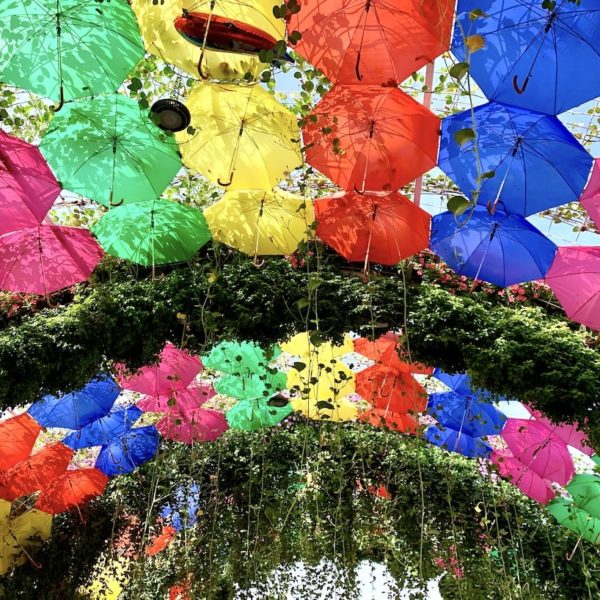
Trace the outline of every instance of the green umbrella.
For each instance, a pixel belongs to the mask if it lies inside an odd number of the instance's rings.
[[[254,343],[245,341],[241,342],[228,342],[226,341],[214,346],[209,354],[202,358],[204,366],[210,369],[231,375],[241,376],[255,374],[261,375],[267,372],[268,365],[272,361],[282,352],[277,346],[274,346],[266,352],[261,347]]]
[[[579,508],[570,500],[563,498],[559,498],[554,500],[547,505],[548,512],[553,515],[560,524],[575,532],[581,537],[593,543],[600,541],[600,519]]]
[[[283,406],[273,405],[269,404],[270,400],[266,398],[257,398],[253,399],[245,399],[240,401],[231,409],[226,413],[226,418],[231,428],[252,431],[267,427],[272,427],[292,413],[292,409],[289,403]]]
[[[141,111],[137,102],[120,94],[111,94],[92,99],[75,101],[66,105],[62,112],[55,116],[42,140],[40,148],[64,188],[92,199],[108,207],[125,203],[158,199],[182,167],[177,144],[151,121],[147,111]]]
[[[135,18],[127,0],[115,0],[100,3],[96,0],[2,0],[2,15],[0,21],[0,80],[39,94],[57,101],[61,107],[65,101],[114,91],[118,89],[133,68],[144,55],[144,48]]]
[[[216,382],[214,386],[217,392],[240,400],[245,400],[255,398],[267,398],[280,391],[286,389],[286,382],[287,378],[285,373],[274,370],[269,370],[261,374],[239,375],[224,375]]]
[[[567,490],[573,498],[573,502],[578,508],[583,510],[596,518],[600,519],[600,477],[593,474],[577,474],[567,486]]]
[[[91,229],[106,253],[146,266],[165,264],[190,260],[199,249],[210,240],[210,233],[203,215],[201,211],[172,201],[164,200],[153,200],[129,204],[110,210]]]

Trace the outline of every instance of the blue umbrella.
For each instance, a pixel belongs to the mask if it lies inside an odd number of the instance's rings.
[[[503,287],[519,283],[543,278],[553,262],[557,246],[522,217],[517,215],[509,215],[498,209],[491,215],[485,207],[477,206],[465,225],[459,224],[451,212],[445,212],[435,216],[432,221],[431,250],[437,254],[459,274],[485,281]]]
[[[477,437],[500,434],[507,418],[491,403],[483,401],[472,395],[462,395],[455,392],[447,392],[445,393],[434,393],[429,396],[427,407],[428,413],[436,419],[440,424],[457,432],[463,432],[472,437]]]
[[[437,379],[448,387],[454,392],[466,396],[476,396],[481,399],[484,399],[488,401],[499,401],[506,400],[505,396],[499,396],[494,399],[493,395],[488,391],[473,387],[470,376],[466,373],[461,373],[451,374],[444,372],[441,368],[436,368],[432,375]]]
[[[120,393],[120,388],[109,375],[99,375],[80,390],[61,396],[48,395],[36,402],[29,408],[28,413],[44,427],[56,427],[74,429],[78,429],[106,415],[110,410]]]
[[[474,109],[474,120],[470,110],[443,118],[439,166],[470,199],[478,188],[477,179],[484,174],[477,199],[480,204],[496,206],[500,202],[506,212],[526,216],[579,199],[589,176],[593,161],[591,156],[556,117],[544,115],[527,110],[491,102]],[[475,149],[476,141],[480,160],[480,171],[478,171]],[[471,137],[475,131],[478,137]]]
[[[159,435],[157,429],[153,426],[136,428],[112,440],[102,448],[95,465],[102,472],[109,477],[132,472],[137,467],[153,458],[158,449],[159,441]]]
[[[109,444],[111,440],[124,434],[131,430],[133,425],[138,418],[143,414],[142,410],[135,406],[132,406],[127,408],[121,407],[114,409],[107,415],[68,435],[63,441],[63,443],[73,449],[78,449],[96,446],[103,446]]]
[[[457,21],[452,49],[459,61],[470,62],[472,76],[489,99],[553,115],[559,114],[600,95],[600,7],[595,0],[583,0],[579,6],[566,0],[558,0],[553,10],[543,9],[541,0],[459,0]],[[468,57],[464,37],[479,35],[485,39],[485,46]],[[475,9],[483,10],[484,16],[472,19]]]
[[[492,449],[489,445],[479,438],[470,436],[464,433],[460,433],[451,429],[434,424],[427,427],[424,434],[427,441],[435,445],[450,451],[459,453],[470,458],[487,457],[491,454]]]
[[[179,486],[176,490],[174,496],[174,506],[167,502],[162,508],[160,514],[163,518],[170,522],[174,529],[177,531],[193,527],[197,522],[200,505],[200,488],[198,484],[193,483],[189,486]]]

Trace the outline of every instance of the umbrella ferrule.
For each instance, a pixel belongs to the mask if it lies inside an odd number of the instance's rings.
[[[544,30],[546,34],[547,33],[549,32],[558,16],[558,14],[556,10],[555,10],[548,16],[548,20]]]
[[[376,123],[375,120],[372,120],[370,124],[369,137],[372,138],[374,137]]]
[[[367,12],[368,13],[370,11],[372,3],[372,0],[366,0],[365,7],[365,12]]]
[[[512,150],[512,156],[515,157],[519,149],[522,144],[523,140],[523,138],[519,136],[516,140],[515,144]]]
[[[491,233],[490,236],[490,240],[491,242],[494,238],[497,232],[500,225],[500,223],[499,222],[495,222],[492,227]]]

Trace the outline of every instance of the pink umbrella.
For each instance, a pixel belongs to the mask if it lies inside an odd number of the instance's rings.
[[[199,358],[177,348],[169,342],[165,346],[161,353],[158,364],[144,367],[134,375],[128,376],[124,375],[122,366],[117,368],[122,372],[117,374],[119,382],[123,388],[151,396],[171,396],[173,391],[183,390],[189,386],[203,367]]]
[[[76,228],[51,225],[40,225],[0,236],[0,289],[15,292],[46,295],[87,279],[103,256],[103,251],[88,230]]]
[[[596,330],[600,330],[600,247],[592,246],[588,247],[560,247],[552,265],[546,276],[546,280],[557,297],[569,318]]]
[[[514,485],[518,487],[524,494],[540,503],[545,505],[556,495],[550,481],[546,480],[515,458],[509,450],[495,450],[492,454],[490,458],[493,463],[497,465],[501,476],[507,479]]]
[[[512,453],[520,462],[543,478],[565,486],[573,477],[575,472],[573,462],[565,442],[555,434],[554,428],[549,428],[543,423],[536,420],[508,419],[501,434]]]
[[[169,395],[151,396],[144,396],[136,405],[145,412],[160,412],[164,413],[195,410],[217,394],[212,385],[204,383],[197,383],[193,382],[189,387],[183,390],[176,390]]]
[[[580,199],[581,203],[587,211],[589,215],[596,225],[600,227],[600,158],[595,160],[591,175],[586,187]]]
[[[213,441],[222,435],[228,428],[228,424],[224,415],[216,410],[199,408],[191,411],[169,412],[156,425],[157,429],[165,438],[173,441],[177,441],[189,444],[200,441],[204,442]]]
[[[3,131],[0,131],[0,235],[5,233],[39,225],[45,217],[61,190],[60,186],[41,153],[36,147]]]

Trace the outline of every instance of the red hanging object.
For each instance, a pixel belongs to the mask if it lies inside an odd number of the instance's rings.
[[[359,414],[359,419],[375,427],[386,428],[401,433],[406,433],[415,434],[418,430],[419,425],[417,420],[411,415],[378,409],[369,409]]]
[[[34,418],[27,413],[10,418],[0,423],[0,473],[9,469],[29,457],[39,434],[41,430],[41,427]]]

